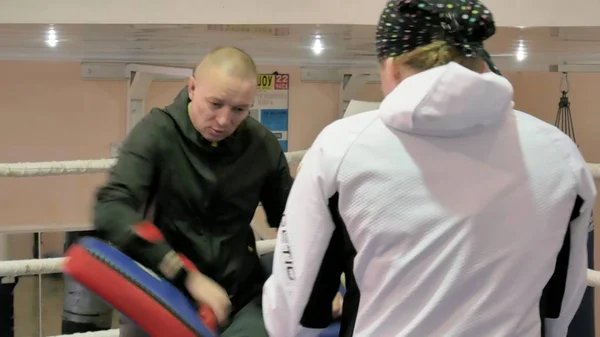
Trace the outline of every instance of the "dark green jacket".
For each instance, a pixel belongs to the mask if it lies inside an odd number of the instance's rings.
[[[250,224],[258,205],[261,201],[271,227],[279,226],[292,181],[286,159],[278,140],[264,125],[249,117],[242,123],[234,134],[214,147],[200,135],[192,125],[187,112],[189,100],[186,86],[166,109],[153,108],[132,130],[122,145],[117,164],[110,172],[108,182],[98,190],[94,214],[94,223],[99,235],[135,259],[155,271],[165,254],[173,249],[186,255],[201,271],[223,286],[232,298],[233,310],[239,309],[260,292],[265,279],[256,253],[255,240]],[[153,223],[165,234],[168,244],[149,246],[141,243],[131,228],[144,219],[150,200],[154,201]]]

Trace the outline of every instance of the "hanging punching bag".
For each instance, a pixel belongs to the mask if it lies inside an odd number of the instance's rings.
[[[594,308],[594,288],[588,286],[580,306],[573,320],[570,325],[567,337],[595,337]],[[572,119],[568,94],[570,87],[567,73],[563,73],[561,81],[561,97],[559,101],[559,106],[555,123],[555,126],[561,130],[571,138],[576,144],[576,140],[574,126]],[[593,219],[590,224],[590,230],[588,236],[588,268],[594,269],[594,242]]]
[[[113,308],[89,290],[69,277],[65,273],[64,278],[64,297],[61,334],[70,334],[101,331],[110,329],[112,325],[112,320]],[[93,236],[93,231],[85,232],[67,232],[65,239],[65,252],[73,244],[81,238],[85,236]]]

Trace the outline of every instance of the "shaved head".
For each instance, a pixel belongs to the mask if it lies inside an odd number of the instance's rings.
[[[255,63],[251,57],[247,53],[240,49],[233,47],[221,47],[214,50],[204,57],[204,58],[196,67],[194,71],[194,77],[201,79],[208,74],[213,75],[216,73],[244,80],[257,81],[257,71]]]
[[[188,91],[190,102],[188,114],[193,125],[206,140],[216,143],[232,135],[248,115],[250,107],[252,106],[257,88],[257,71],[255,63],[249,55],[240,49],[233,47],[222,47],[214,50],[206,56],[196,67],[188,82]]]

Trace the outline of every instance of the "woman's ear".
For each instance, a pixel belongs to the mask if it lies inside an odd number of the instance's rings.
[[[392,80],[400,82],[400,71],[398,66],[398,62],[393,58],[388,58],[383,62],[382,67],[383,67],[383,71],[387,73],[386,76]]]
[[[397,85],[401,82],[402,78],[401,72],[397,62],[396,62],[394,58],[387,58],[380,63],[380,71],[381,85],[384,96],[387,96],[390,92],[394,90]]]
[[[481,61],[482,64],[481,69],[481,73],[484,73],[491,72],[491,70],[487,62],[483,61]]]

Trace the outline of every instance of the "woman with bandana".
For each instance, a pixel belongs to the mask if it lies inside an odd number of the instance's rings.
[[[586,245],[588,224],[596,196],[594,181],[576,145],[557,128],[513,108],[513,88],[493,64],[482,43],[496,32],[492,14],[479,0],[391,0],[384,9],[375,36],[385,97],[379,109],[336,121],[321,132],[306,155],[290,194],[277,239],[273,274],[263,288],[263,314],[270,337],[315,336],[331,322],[331,302],[337,291],[341,272],[345,274],[346,293],[344,298],[340,336],[381,337],[493,337],[564,337],[585,291],[587,259]]]

